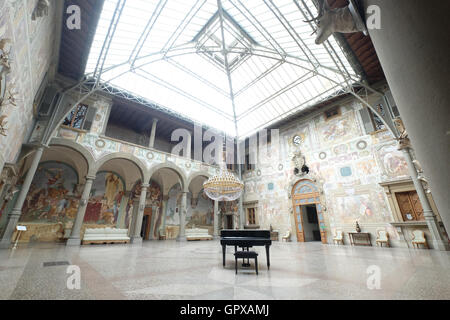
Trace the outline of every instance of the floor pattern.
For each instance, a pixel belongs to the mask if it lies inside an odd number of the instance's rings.
[[[238,300],[293,299],[297,300],[326,299],[450,299],[450,253],[430,250],[323,245],[319,243],[273,243],[270,250],[271,268],[267,269],[264,247],[255,247],[258,254],[259,275],[255,274],[253,262],[250,268],[240,268],[236,276],[234,268],[234,248],[227,248],[226,267],[222,267],[222,251],[218,240],[193,242],[161,241],[147,241],[140,245],[96,245],[77,247],[68,247],[56,244],[38,244],[14,250],[0,250],[0,299],[141,299]],[[81,289],[68,289],[67,281],[72,281],[72,271],[68,272],[66,261],[71,265],[79,266]]]

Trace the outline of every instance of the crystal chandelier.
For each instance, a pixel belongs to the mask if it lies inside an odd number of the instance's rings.
[[[214,200],[219,201],[233,201],[239,198],[242,194],[244,188],[244,184],[230,172],[223,168],[222,167],[219,175],[215,175],[209,179],[203,184],[204,190],[208,197]]]
[[[220,173],[217,175],[215,175],[209,179],[203,184],[204,190],[207,196],[213,200],[218,201],[233,201],[237,199],[242,195],[244,188],[244,183],[242,182],[230,172],[226,168],[225,163],[225,159],[223,160],[220,166]],[[225,151],[224,152],[224,158],[225,158]]]

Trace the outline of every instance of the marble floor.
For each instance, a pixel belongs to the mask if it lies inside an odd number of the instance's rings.
[[[14,250],[0,250],[0,299],[187,299],[191,300],[226,299],[246,300],[289,299],[450,299],[450,253],[430,250],[323,245],[319,243],[273,243],[271,247],[271,269],[267,270],[264,247],[254,248],[259,254],[259,275],[255,275],[254,268],[241,269],[235,276],[233,248],[228,248],[226,266],[222,267],[222,254],[219,242],[215,240],[197,242],[149,241],[139,245],[93,245],[73,248],[55,244],[38,244]],[[62,262],[80,267],[80,289],[68,289],[67,283],[72,274],[68,272],[68,265],[43,266],[47,262]]]

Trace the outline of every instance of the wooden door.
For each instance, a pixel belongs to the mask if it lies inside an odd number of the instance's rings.
[[[151,229],[152,215],[152,209],[150,206],[149,208],[145,208],[144,213],[145,218],[146,216],[145,223],[146,223],[145,227],[144,236],[144,240],[149,240],[149,237]]]
[[[316,208],[318,219],[320,233],[321,237],[321,241],[323,244],[327,244],[327,236],[326,231],[324,218],[321,204],[316,204]]]
[[[420,200],[416,191],[412,191],[410,192],[409,193],[409,198],[411,202],[411,204],[414,210],[417,220],[421,221],[425,221],[423,209]]]
[[[305,242],[305,238],[303,226],[302,210],[302,206],[298,205],[296,206],[294,206],[294,214],[296,223],[296,227],[297,241],[300,242]]]
[[[404,221],[424,221],[423,209],[416,191],[410,191],[408,192],[400,192],[396,194],[397,201]]]

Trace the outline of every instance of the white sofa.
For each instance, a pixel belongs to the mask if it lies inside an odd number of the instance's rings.
[[[130,237],[128,237],[128,229],[104,228],[89,228],[85,230],[82,242],[84,244],[96,244],[119,243],[130,243]]]
[[[197,240],[212,240],[213,238],[212,236],[208,234],[208,229],[197,228],[193,228],[191,229],[186,229],[185,232],[186,236],[186,240],[190,241]]]

